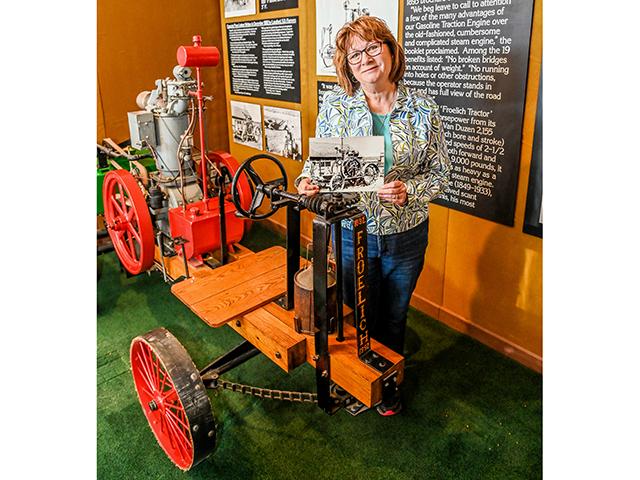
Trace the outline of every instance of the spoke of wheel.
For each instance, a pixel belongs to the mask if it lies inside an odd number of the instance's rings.
[[[160,418],[161,428],[161,432],[165,433],[164,432],[166,427],[166,421],[163,414],[162,416],[161,414]]]
[[[151,369],[152,373],[156,382],[156,389],[158,390],[157,386],[158,387],[160,383],[160,377],[158,372],[157,357],[151,349],[149,349],[147,355]]]
[[[152,382],[152,378],[150,374],[147,369],[147,366],[140,353],[141,352],[137,352],[138,362],[139,360],[140,365],[142,368],[142,375],[141,375],[143,379],[147,384],[147,385],[152,391],[153,393],[156,390]]]
[[[255,194],[250,207],[249,212],[249,213],[254,214],[257,209],[262,203],[264,199],[265,195],[262,191],[258,190],[256,190]]]
[[[164,370],[160,373],[162,373],[162,379],[160,384],[159,391],[162,394],[164,394],[164,388],[166,385],[166,381],[168,378],[168,376]],[[172,390],[171,390],[169,391],[174,391]]]
[[[162,400],[165,402],[170,401],[172,396],[175,395],[177,399],[177,393],[173,385],[170,385],[170,390],[160,393],[164,393]]]
[[[174,412],[169,408],[165,411],[169,414],[186,430],[188,431],[189,430],[189,426]],[[181,405],[180,407],[176,405],[171,405],[175,408],[180,408],[181,411],[182,409]]]
[[[112,195],[110,199],[115,210],[117,210],[119,215],[124,216],[126,216],[125,212],[122,209],[120,205]]]
[[[120,204],[122,208],[122,211],[125,212],[127,211],[125,198],[123,186],[119,183],[117,183],[118,190],[120,194],[115,196],[120,200]]]
[[[136,261],[138,260],[136,257],[135,247],[133,243],[133,238],[130,233],[129,230],[124,231],[130,235],[126,236],[129,249],[129,255],[132,260]]]
[[[246,168],[246,172],[251,179],[254,183],[256,187],[264,183],[261,178],[253,168],[250,164]]]
[[[136,213],[135,209],[132,207],[126,214],[126,218],[128,222],[133,222],[134,218],[135,220]]]
[[[140,387],[145,393],[151,397],[155,396],[148,390],[147,389],[144,385],[140,385]]]
[[[137,240],[138,244],[142,244],[141,238],[140,238],[139,234],[131,223],[129,223],[128,226],[128,230],[131,235]]]
[[[157,359],[156,355],[150,347],[146,351],[147,364],[149,368],[153,380],[155,381],[156,391],[158,391],[159,381],[160,380],[157,367],[156,362],[153,358]]]
[[[175,434],[170,436],[171,439],[175,438],[178,449],[183,459],[186,460],[188,457],[189,452],[187,447],[190,446],[190,441],[182,430],[174,423],[172,418],[168,416],[165,416],[169,430],[172,430]]]

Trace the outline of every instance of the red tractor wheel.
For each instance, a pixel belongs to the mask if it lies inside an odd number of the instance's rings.
[[[112,170],[104,177],[103,188],[103,198],[105,223],[115,250],[121,262],[129,273],[136,275],[147,270],[153,265],[155,248],[153,227],[147,204],[141,190],[133,176],[127,170]]]
[[[216,444],[216,429],[209,398],[198,371],[186,350],[170,332],[163,328],[159,328],[133,339],[130,350],[131,367],[135,386],[143,411],[158,442],[169,458],[176,466],[185,471],[190,469],[202,461],[214,451]]]

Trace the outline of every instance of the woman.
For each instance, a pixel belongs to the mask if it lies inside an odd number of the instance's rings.
[[[367,216],[368,246],[368,293],[370,335],[402,355],[409,302],[424,264],[424,257],[428,240],[429,202],[446,189],[449,180],[450,164],[437,105],[428,95],[407,89],[401,81],[405,70],[404,52],[384,22],[376,17],[363,16],[345,25],[337,34],[335,60],[339,86],[325,94],[317,120],[316,137],[384,136],[385,150],[385,184],[376,192],[362,192],[359,206]],[[353,270],[353,243],[347,222],[343,223],[343,267],[346,273]],[[310,196],[318,193],[319,187],[310,182],[310,162],[306,162],[302,172],[295,182],[299,193]],[[344,302],[353,308],[354,288],[352,275],[345,274]],[[402,406],[398,397],[389,405],[381,405],[377,410],[383,415],[395,415]]]

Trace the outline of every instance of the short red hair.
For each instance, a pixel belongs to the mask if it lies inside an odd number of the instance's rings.
[[[389,80],[396,85],[403,77],[406,65],[404,51],[393,35],[384,21],[380,18],[369,16],[362,16],[344,25],[336,35],[336,51],[334,55],[334,61],[339,85],[349,96],[353,95],[360,85],[353,75],[347,60],[348,49],[354,36],[357,36],[368,42],[379,41],[387,45],[391,53],[392,63]]]

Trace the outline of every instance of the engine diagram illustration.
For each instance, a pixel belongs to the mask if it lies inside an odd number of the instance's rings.
[[[359,17],[373,15],[385,20],[397,38],[398,7],[397,2],[392,2],[380,0],[316,0],[316,17],[317,75],[335,75],[335,69],[333,63],[333,59],[335,52],[335,36],[344,24],[352,21]]]
[[[380,136],[372,136],[370,137],[331,138],[310,138],[310,167],[311,181],[320,187],[320,192],[355,192],[374,191],[380,188],[384,182],[384,139]]]

